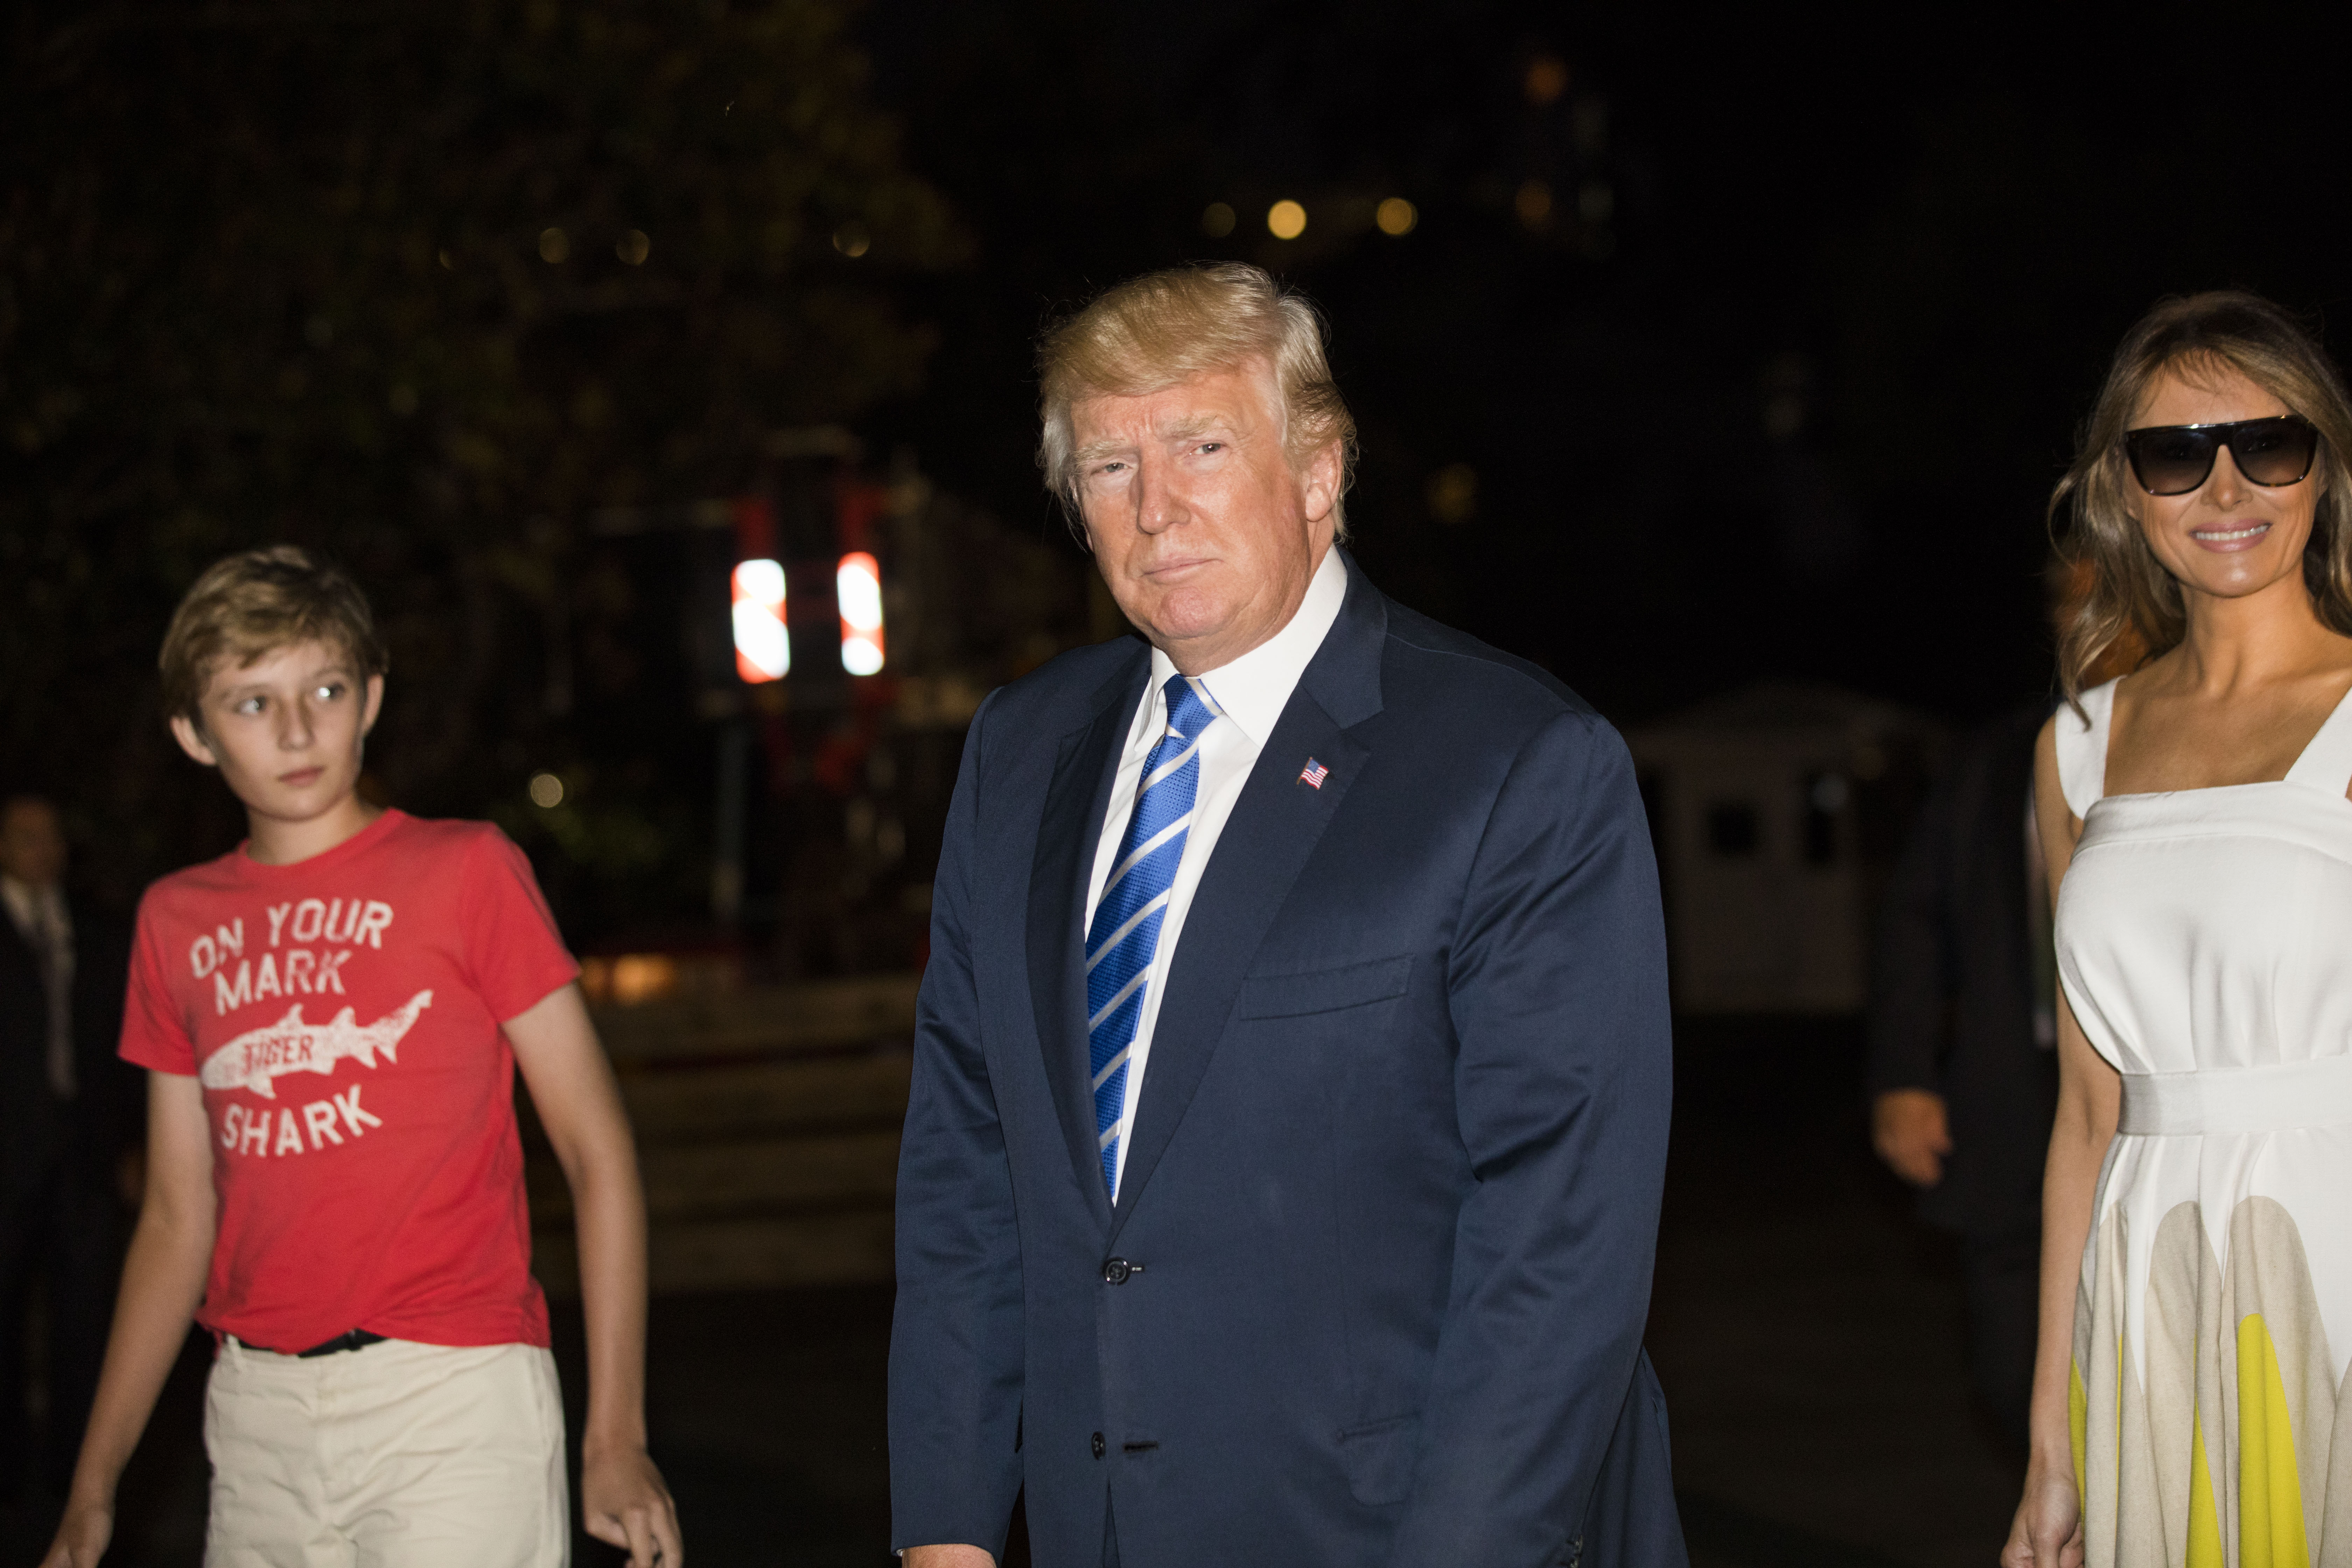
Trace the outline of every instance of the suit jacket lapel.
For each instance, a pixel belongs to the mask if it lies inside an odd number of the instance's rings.
[[[1063,738],[1045,800],[1034,858],[1027,908],[1027,949],[1033,1005],[1054,1099],[1081,1189],[1104,1224],[1109,1221],[1109,1205],[1097,1149],[1089,1063],[1081,923],[1087,887],[1124,740],[1150,668],[1149,655],[1139,648],[1135,664],[1097,689],[1094,718]]]
[[[1113,1238],[1131,1213],[1207,1069],[1249,963],[1370,752],[1346,730],[1380,711],[1379,661],[1386,632],[1385,603],[1349,562],[1349,591],[1340,614],[1268,737],[1215,846],[1181,929],[1150,1049],[1112,1226]],[[1299,776],[1310,757],[1328,769],[1318,788]]]

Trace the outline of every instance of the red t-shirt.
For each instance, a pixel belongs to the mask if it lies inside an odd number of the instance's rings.
[[[355,1329],[436,1345],[549,1344],[545,1300],[530,1273],[529,1217],[512,1097],[513,1057],[500,1027],[577,975],[523,853],[490,824],[421,820],[390,810],[342,845],[291,866],[261,865],[239,850],[158,880],[142,900],[121,1055],[153,1071],[200,1077],[212,1126],[219,1227],[199,1321],[258,1347],[297,1352]]]

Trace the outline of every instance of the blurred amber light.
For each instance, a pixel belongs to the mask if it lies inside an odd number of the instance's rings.
[[[1391,237],[1401,237],[1412,231],[1418,221],[1417,209],[1412,202],[1400,196],[1392,196],[1381,202],[1376,209],[1375,223],[1381,232]]]
[[[1539,55],[1528,64],[1524,79],[1524,92],[1528,102],[1538,107],[1548,106],[1559,99],[1566,91],[1570,83],[1570,71],[1565,62],[1553,55]]]
[[[1425,497],[1432,514],[1442,523],[1457,526],[1470,521],[1476,514],[1478,479],[1475,468],[1466,463],[1454,463],[1431,475],[1425,487]]]
[[[567,259],[569,253],[569,237],[562,228],[551,226],[543,230],[539,237],[538,249],[542,260],[551,264],[560,264]]]
[[[1521,222],[1530,229],[1540,228],[1549,221],[1553,207],[1553,196],[1549,184],[1539,179],[1531,178],[1520,184],[1514,200],[1515,210]]]
[[[561,779],[552,773],[542,772],[533,775],[529,782],[528,792],[533,803],[543,809],[551,809],[560,805],[564,797],[564,787]]]
[[[649,237],[641,230],[630,229],[616,243],[615,251],[617,258],[625,264],[633,267],[642,265],[649,256],[650,245]]]
[[[581,986],[593,1003],[627,1006],[672,995],[678,988],[678,968],[676,961],[667,954],[626,954],[614,957],[589,957],[582,963]]]
[[[1201,222],[1203,233],[1211,237],[1223,238],[1231,235],[1236,224],[1236,213],[1229,204],[1220,201],[1211,203],[1204,208]]]
[[[862,258],[870,249],[871,237],[866,226],[856,221],[842,224],[833,234],[832,242],[835,248],[844,256],[853,258]]]
[[[1303,205],[1294,200],[1285,199],[1276,202],[1270,207],[1266,219],[1267,229],[1276,239],[1294,240],[1300,237],[1307,227],[1307,216]]]

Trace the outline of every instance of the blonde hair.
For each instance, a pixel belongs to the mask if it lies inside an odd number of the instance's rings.
[[[1227,263],[1166,269],[1116,285],[1046,331],[1039,350],[1041,434],[1038,458],[1047,487],[1064,502],[1075,527],[1081,521],[1074,462],[1072,405],[1091,395],[1150,395],[1202,374],[1263,362],[1275,372],[1286,454],[1295,468],[1333,442],[1339,449],[1342,473],[1331,510],[1337,539],[1348,538],[1343,500],[1357,458],[1356,426],[1330,373],[1325,351],[1327,323],[1313,304],[1254,265]]]
[[[2316,428],[2320,437],[2311,479],[2319,487],[2313,526],[2302,563],[2305,584],[2324,624],[2352,636],[2352,496],[2343,454],[2352,453],[2352,405],[2337,370],[2311,333],[2284,309],[2251,292],[2225,290],[2161,300],[2126,334],[2082,433],[2076,458],[2052,495],[2048,514],[2053,536],[2066,558],[2087,566],[2087,585],[2063,616],[2058,659],[2063,689],[2071,702],[2099,676],[2132,669],[2177,646],[2186,632],[2182,589],[2153,554],[2126,498],[2138,490],[2124,452],[2124,437],[2151,384],[2167,371],[2233,370],[2269,392]]]
[[[200,702],[209,679],[225,663],[243,667],[277,649],[311,640],[341,646],[362,679],[386,672],[388,658],[365,597],[349,576],[297,546],[280,545],[227,556],[206,570],[182,599],[167,629],[158,658],[165,714],[200,721]]]

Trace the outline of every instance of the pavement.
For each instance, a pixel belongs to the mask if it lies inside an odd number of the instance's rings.
[[[1992,1434],[1968,1394],[1958,1258],[1950,1240],[1911,1219],[1911,1196],[1869,1153],[1859,1026],[1812,1023],[1685,1025],[1678,1027],[1676,1120],[1648,1343],[1668,1400],[1684,1522],[1696,1568],[1993,1568],[2021,1487],[2023,1466]]]
[[[1990,1568],[2016,1497],[2021,1468],[1986,1434],[1965,1393],[1958,1279],[1948,1244],[1911,1222],[1907,1195],[1869,1158],[1860,1092],[1860,1032],[1846,1023],[1687,1024],[1679,1031],[1677,1113],[1649,1344],[1668,1396],[1693,1568]],[[666,1296],[656,1300],[649,1355],[649,1419],[656,1452],[677,1494],[696,1564],[878,1565],[889,1562],[883,1395],[891,1292],[886,1285]],[[200,1562],[205,1472],[200,1434],[206,1344],[193,1339],[126,1481],[115,1568],[191,1568]],[[37,1562],[55,1516],[35,1501],[0,1509],[0,1568]],[[583,1378],[577,1310],[558,1309],[555,1337],[576,1439]],[[583,1539],[574,1562],[595,1568],[621,1558]],[[1027,1561],[1016,1540],[1005,1568]]]

